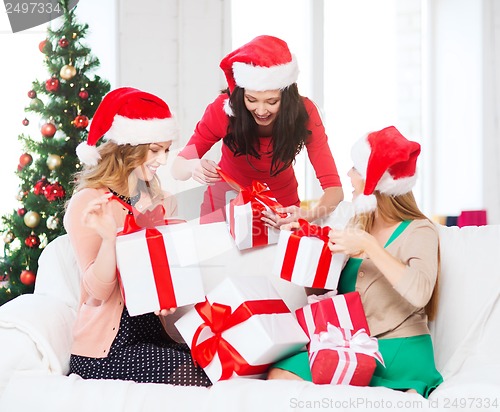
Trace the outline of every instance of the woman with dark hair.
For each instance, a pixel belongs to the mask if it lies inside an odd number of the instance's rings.
[[[173,172],[174,177],[181,180],[192,178],[200,183],[209,185],[202,207],[202,221],[222,220],[227,191],[232,188],[221,180],[219,170],[223,171],[244,187],[248,187],[256,180],[267,184],[287,215],[283,217],[271,212],[265,213],[264,221],[271,226],[277,227],[301,218],[311,221],[329,215],[343,198],[341,183],[328,142],[328,138],[317,108],[311,100],[299,94],[297,85],[298,71],[297,61],[283,40],[270,36],[259,36],[226,56],[220,64],[228,83],[228,89],[222,93],[207,107],[190,140],[176,159]],[[297,188],[298,184],[293,168],[296,156],[305,147],[324,193],[313,208],[301,209]],[[222,139],[222,144],[220,163],[203,158],[210,148]]]
[[[436,227],[419,209],[412,192],[416,179],[416,163],[420,150],[420,144],[408,140],[393,126],[369,134],[356,142],[352,149],[353,168],[348,172],[353,188],[353,203],[355,215],[347,229],[330,231],[329,247],[333,253],[344,253],[351,256],[341,274],[338,289],[338,293],[359,292],[371,334],[378,338],[379,348],[386,365],[378,364],[369,386],[383,386],[397,390],[417,392],[426,398],[443,380],[435,365],[433,347],[427,320],[432,320],[436,313],[439,272],[439,239]],[[269,374],[269,379],[297,379],[312,380],[307,352],[301,352],[274,365]]]

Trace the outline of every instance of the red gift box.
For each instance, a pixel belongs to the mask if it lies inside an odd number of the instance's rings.
[[[378,339],[369,336],[362,328],[353,334],[351,330],[337,327],[328,323],[327,330],[312,336],[309,348],[309,357],[312,381],[317,384],[344,384],[356,386],[368,386],[376,367],[376,360],[384,364],[382,357],[378,349]]]
[[[297,309],[295,313],[297,320],[309,337],[316,333],[326,330],[327,324],[329,323],[335,326],[351,330],[355,332],[363,328],[369,335],[370,333],[359,292],[350,292],[345,294],[335,295],[335,292],[329,292],[324,295],[318,296],[313,295],[308,297],[309,304],[301,308]]]
[[[277,243],[279,238],[280,233],[279,229],[268,227],[262,220],[262,211],[269,210],[286,218],[286,214],[278,213],[276,209],[282,207],[276,200],[266,184],[254,180],[250,187],[245,188],[240,185],[223,172],[219,171],[220,175],[233,187],[239,190],[237,197],[231,200],[226,207],[226,217],[230,232],[239,250]]]

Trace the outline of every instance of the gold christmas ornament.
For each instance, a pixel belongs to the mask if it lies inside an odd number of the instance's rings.
[[[61,166],[62,160],[60,156],[55,154],[49,154],[47,158],[46,164],[50,170],[54,170]]]
[[[71,65],[68,64],[63,66],[60,71],[60,77],[65,80],[69,80],[73,78],[76,74],[77,72],[75,67]]]
[[[37,227],[40,222],[40,215],[36,212],[32,211],[28,211],[24,216],[24,222],[26,226],[30,228],[34,228]]]

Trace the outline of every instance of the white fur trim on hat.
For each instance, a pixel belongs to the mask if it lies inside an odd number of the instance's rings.
[[[135,145],[176,140],[178,137],[179,131],[177,123],[174,117],[162,119],[131,119],[120,115],[116,115],[110,128],[105,135],[105,139],[113,141],[119,145],[126,144]]]
[[[387,195],[397,196],[405,194],[412,190],[417,180],[417,172],[412,176],[403,178],[395,179],[389,174],[391,173],[386,172],[379,181],[376,189],[382,193],[389,194]]]
[[[98,161],[101,157],[96,147],[97,146],[91,146],[86,143],[88,142],[81,142],[76,148],[76,153],[80,161],[85,164],[93,166],[97,165]]]
[[[370,145],[365,136],[365,137],[357,140],[352,147],[351,152],[351,156],[353,163],[353,165],[357,172],[366,180],[366,177],[368,162],[371,153],[371,149]]]
[[[297,82],[299,71],[298,64],[295,56],[292,54],[292,61],[281,65],[276,65],[269,67],[257,66],[240,62],[234,62],[232,66],[234,79],[236,83],[239,87],[254,91],[262,91],[283,89]]]

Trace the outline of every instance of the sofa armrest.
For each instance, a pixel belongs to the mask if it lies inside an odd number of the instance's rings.
[[[18,297],[0,307],[0,340],[3,348],[9,348],[8,361],[4,361],[0,356],[0,374],[8,376],[20,369],[29,369],[31,365],[26,365],[27,359],[34,359],[31,369],[38,370],[43,369],[49,373],[64,374],[68,372],[70,350],[72,342],[72,330],[76,315],[74,310],[58,299],[53,297],[35,294],[27,294]]]

